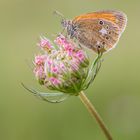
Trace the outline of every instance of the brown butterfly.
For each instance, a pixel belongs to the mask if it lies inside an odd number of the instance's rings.
[[[67,20],[63,18],[61,23],[64,28],[69,36],[71,37],[69,38],[75,38],[81,45],[89,48],[93,50],[98,53],[102,53],[110,50],[115,47],[121,35],[125,29],[127,22],[127,17],[123,12],[117,11],[113,11],[108,10],[104,11],[100,11],[91,13],[84,14],[76,17],[72,20]]]

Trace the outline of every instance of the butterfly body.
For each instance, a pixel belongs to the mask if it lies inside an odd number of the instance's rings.
[[[121,12],[116,11],[112,11],[106,10],[108,11],[102,11],[85,14],[76,17],[72,20],[69,20],[65,21],[65,27],[69,36],[72,38],[76,38],[80,44],[93,50],[98,53],[102,53],[110,50],[115,47],[122,33],[125,29],[125,27],[127,23],[127,18],[125,14]]]

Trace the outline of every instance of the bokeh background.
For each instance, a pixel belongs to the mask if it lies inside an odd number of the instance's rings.
[[[104,136],[97,124],[91,117],[83,105],[77,97],[72,97],[60,104],[49,104],[38,99],[33,96],[22,87],[20,83],[23,82],[28,85],[41,89],[27,64],[31,62],[38,49],[36,45],[38,38],[41,34],[46,34],[49,38],[53,39],[52,35],[62,30],[60,23],[60,19],[52,14],[53,10],[58,10],[70,19],[80,14],[105,9],[114,9],[124,11],[128,17],[128,25],[116,48],[110,52],[104,55],[104,61],[100,72],[96,79],[94,84],[91,85],[89,89],[85,91],[87,95],[94,104],[111,131],[115,140],[140,140],[140,43],[140,7],[139,9],[140,1],[138,0],[127,1],[117,0],[69,0],[0,0],[0,139],[3,140],[78,140],[76,139],[85,140],[105,140]],[[95,54],[90,51],[90,56],[95,56]]]

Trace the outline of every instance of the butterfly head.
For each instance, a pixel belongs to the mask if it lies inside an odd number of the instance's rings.
[[[75,37],[76,31],[76,27],[73,25],[72,20],[70,20],[62,19],[61,23],[64,28],[66,29],[67,33],[71,38]]]
[[[54,14],[60,17],[61,19],[61,24],[62,26],[67,32],[70,37],[73,37],[74,33],[73,25],[72,24],[72,20],[69,20],[65,19],[64,15],[63,15],[59,12],[58,11],[54,11]]]

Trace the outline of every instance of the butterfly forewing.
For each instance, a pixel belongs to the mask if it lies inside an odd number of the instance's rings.
[[[105,10],[103,11],[99,11],[91,13],[84,14],[76,17],[73,19],[73,23],[77,22],[82,19],[82,20],[87,19],[102,19],[107,20],[114,23],[118,25],[122,32],[124,30],[127,23],[127,17],[123,12],[112,10]]]

